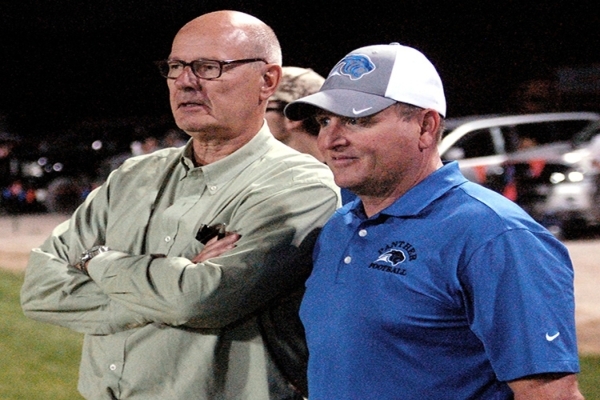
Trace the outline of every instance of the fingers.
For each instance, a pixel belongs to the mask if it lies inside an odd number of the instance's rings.
[[[219,240],[217,236],[208,241],[202,251],[192,259],[192,262],[197,263],[203,262],[211,258],[217,257],[229,250],[235,248],[235,244],[240,237],[240,235],[236,233],[228,232],[226,236]]]

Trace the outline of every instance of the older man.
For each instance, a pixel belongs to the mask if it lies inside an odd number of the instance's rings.
[[[177,125],[192,137],[184,148],[170,148],[127,160],[100,188],[93,192],[67,222],[58,226],[40,248],[32,250],[21,295],[23,308],[27,316],[85,333],[78,390],[88,399],[288,399],[298,398],[267,350],[256,318],[276,296],[303,282],[310,267],[311,237],[338,206],[338,194],[329,169],[315,159],[293,151],[273,138],[263,121],[268,99],[275,91],[281,76],[281,51],[275,33],[259,19],[239,12],[219,11],[198,17],[182,27],[174,39],[168,60],[157,63],[169,87],[171,108]]]
[[[496,193],[465,180],[456,163],[442,164],[437,148],[447,107],[440,77],[431,62],[418,50],[395,43],[363,47],[348,54],[334,67],[319,92],[288,105],[284,113],[293,120],[315,115],[321,127],[318,140],[319,147],[339,186],[352,190],[360,199],[341,208],[324,227],[314,252],[315,263],[300,310],[309,348],[308,381],[311,400],[348,399],[581,399],[575,373],[579,371],[574,318],[573,271],[566,248],[515,204]]]

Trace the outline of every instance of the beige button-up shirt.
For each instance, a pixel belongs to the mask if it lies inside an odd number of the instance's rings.
[[[295,152],[273,138],[265,125],[248,144],[224,159],[204,167],[193,167],[190,142],[184,149],[164,149],[149,155],[132,158],[111,174],[106,183],[91,194],[70,219],[57,227],[41,247],[32,250],[21,295],[23,308],[27,316],[45,322],[61,325],[85,334],[78,389],[88,399],[186,400],[191,399],[293,399],[293,394],[267,352],[258,328],[256,315],[271,299],[305,280],[311,252],[299,246],[309,234],[323,225],[339,204],[338,189],[328,168],[311,157]],[[228,230],[242,234],[236,248],[203,263],[195,264],[190,261],[204,246],[194,238],[201,224],[226,223]],[[102,243],[113,250],[93,258],[88,265],[89,277],[72,267],[83,251]]]

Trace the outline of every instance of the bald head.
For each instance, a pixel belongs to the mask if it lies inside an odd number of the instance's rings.
[[[183,26],[175,36],[168,59],[169,67],[176,69],[177,75],[166,79],[169,89],[171,108],[177,125],[194,139],[194,151],[198,165],[205,165],[226,156],[242,146],[254,137],[264,124],[264,116],[269,97],[273,95],[281,78],[281,50],[277,39],[272,29],[255,17],[237,11],[219,11],[202,15]]]
[[[262,57],[270,63],[280,65],[282,64],[282,56],[280,44],[273,30],[258,18],[238,11],[223,10],[205,14],[194,19],[183,26],[175,37],[175,41],[180,37],[191,33],[197,35],[201,33],[211,37],[225,47],[241,49],[247,53],[244,57]]]

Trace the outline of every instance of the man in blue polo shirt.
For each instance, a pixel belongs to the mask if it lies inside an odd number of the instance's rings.
[[[361,48],[346,55],[333,69],[319,92],[289,104],[284,113],[292,120],[315,116],[320,126],[318,144],[340,187],[351,189],[360,198],[338,210],[323,229],[314,252],[315,267],[309,279],[301,310],[310,353],[308,373],[310,399],[562,399],[582,399],[575,374],[579,371],[574,318],[573,269],[566,248],[513,203],[498,194],[466,180],[455,163],[443,164],[437,150],[447,108],[441,80],[434,66],[422,53],[412,48],[395,43]]]

